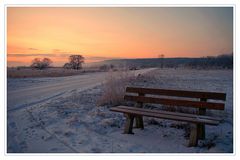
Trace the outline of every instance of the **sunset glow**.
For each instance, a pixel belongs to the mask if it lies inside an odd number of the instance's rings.
[[[61,66],[66,62],[69,55],[74,54],[80,54],[86,57],[86,63],[116,58],[157,58],[159,54],[163,54],[167,57],[199,57],[229,53],[233,53],[233,11],[232,7],[214,7],[196,8],[192,7],[188,8],[166,8],[162,7],[148,8],[132,8],[128,7],[116,8],[114,7],[104,8],[64,7],[65,8],[51,7],[44,8],[38,7],[8,7],[7,12],[7,44],[8,66],[29,65],[32,59],[39,57],[47,57],[53,60],[55,66]]]

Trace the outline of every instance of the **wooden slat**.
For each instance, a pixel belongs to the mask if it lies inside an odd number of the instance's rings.
[[[224,104],[222,103],[204,102],[197,101],[183,100],[172,99],[160,98],[147,97],[141,96],[135,96],[125,95],[124,98],[126,100],[139,102],[148,103],[162,104],[164,105],[181,106],[187,107],[202,108],[213,109],[220,110],[224,110]]]
[[[112,111],[124,113],[128,114],[139,115],[151,117],[158,118],[173,120],[180,121],[188,122],[192,123],[203,124],[213,125],[217,125],[220,123],[217,121],[210,120],[206,119],[196,118],[185,117],[170,115],[161,114],[157,113],[145,112],[138,111],[136,110],[124,109],[116,107],[112,107],[110,110]]]
[[[157,113],[161,114],[172,115],[184,117],[197,118],[197,117],[199,118],[211,120],[217,121],[221,121],[222,119],[214,117],[207,116],[203,116],[194,114],[181,113],[177,112],[173,112],[158,110],[148,109],[140,108],[125,106],[116,106],[119,108],[133,110],[141,111],[142,112],[146,112]]]
[[[160,95],[169,96],[182,97],[197,98],[201,98],[217,100],[226,100],[226,94],[224,93],[212,92],[208,92],[192,91],[178,90],[160,89],[147,88],[143,88],[127,87],[126,90],[126,92],[133,93],[140,93],[145,94]]]

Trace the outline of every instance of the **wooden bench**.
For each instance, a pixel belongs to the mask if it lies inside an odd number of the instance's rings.
[[[134,107],[128,106],[121,106],[113,107],[109,110],[123,113],[127,118],[124,130],[124,133],[129,134],[134,134],[132,133],[134,118],[136,122],[136,128],[144,129],[143,116],[172,120],[185,122],[189,122],[191,126],[190,137],[188,147],[197,146],[199,139],[205,139],[205,125],[218,125],[222,119],[214,117],[205,115],[207,109],[216,110],[224,110],[224,103],[216,102],[220,100],[225,102],[226,98],[226,93],[206,92],[189,91],[179,90],[173,90],[159,89],[145,88],[127,87],[126,90],[127,93],[124,97],[125,100],[137,102]],[[169,106],[179,107],[188,107],[197,109],[197,114],[189,113],[185,113],[175,112],[160,110],[147,109],[143,108],[143,103],[149,103],[165,105]],[[208,102],[208,100],[216,100],[213,102]]]

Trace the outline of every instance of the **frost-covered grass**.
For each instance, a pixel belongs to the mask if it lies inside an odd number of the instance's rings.
[[[108,111],[111,105],[106,104],[98,106],[96,105],[104,93],[104,88],[107,86],[101,85],[82,92],[73,92],[71,96],[58,98],[51,100],[44,104],[33,106],[29,108],[19,110],[8,114],[8,152],[23,152],[66,153],[70,152],[87,153],[115,153],[117,152],[124,153],[197,153],[220,152],[229,153],[233,152],[233,94],[233,72],[230,70],[205,70],[164,69],[160,69],[148,73],[144,75],[139,75],[135,81],[134,86],[161,88],[211,91],[223,92],[227,93],[226,109],[224,111],[212,112],[208,112],[216,116],[222,117],[224,120],[219,126],[206,126],[206,140],[200,141],[198,147],[187,147],[189,132],[189,124],[181,122],[157,119],[144,117],[145,130],[134,129],[134,135],[122,134],[125,118],[122,114]],[[155,105],[149,105],[146,107],[159,107]]]
[[[125,92],[126,87],[132,84],[137,80],[133,72],[129,72],[128,70],[123,70],[125,71],[113,72],[108,72],[108,75],[106,76],[106,80],[104,85],[102,94],[98,101],[97,105],[118,105],[122,103],[123,103],[123,99]]]
[[[29,67],[16,67],[12,68],[7,68],[7,77],[10,78],[25,78],[42,77],[60,77],[78,75],[83,74],[87,72],[99,72],[99,69],[95,68],[87,68],[79,70],[68,69],[60,68],[62,67],[57,67],[49,68],[41,70],[37,69],[33,69]]]

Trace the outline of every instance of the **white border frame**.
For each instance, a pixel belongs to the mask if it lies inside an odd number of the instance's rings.
[[[236,97],[236,63],[237,59],[236,52],[236,4],[180,4],[4,4],[4,61],[4,132],[4,155],[7,156],[60,156],[58,155],[65,156],[120,156],[142,156],[146,158],[145,156],[188,156],[231,156],[227,158],[229,158],[236,155]],[[233,85],[233,135],[233,153],[207,153],[152,153],[143,154],[141,153],[127,153],[117,154],[107,153],[101,154],[83,153],[79,154],[71,153],[63,154],[41,153],[27,153],[21,154],[15,153],[13,154],[7,153],[7,141],[6,137],[7,133],[7,104],[7,77],[6,78],[7,71],[6,67],[7,61],[7,50],[6,52],[7,46],[7,7],[233,7],[233,52],[234,56]]]

